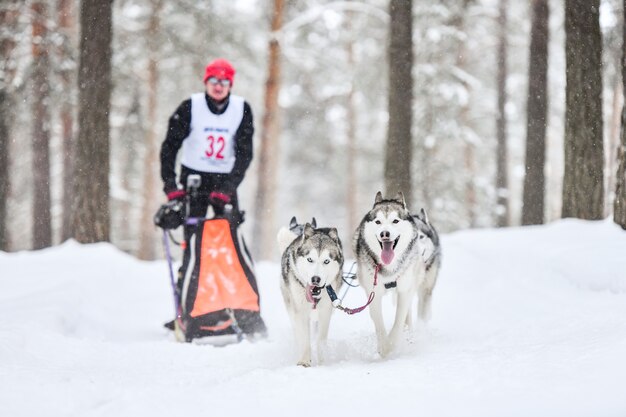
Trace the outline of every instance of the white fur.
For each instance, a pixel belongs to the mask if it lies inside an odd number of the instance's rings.
[[[282,227],[278,232],[277,236],[277,240],[279,251],[282,255],[287,248],[295,239],[298,236],[286,227]]]

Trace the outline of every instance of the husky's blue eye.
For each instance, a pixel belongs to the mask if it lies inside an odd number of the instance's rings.
[[[310,257],[308,257],[307,260],[309,263],[313,263],[313,259]]]
[[[326,264],[326,265],[330,263],[330,261],[331,260],[328,259],[324,260],[324,264]]]

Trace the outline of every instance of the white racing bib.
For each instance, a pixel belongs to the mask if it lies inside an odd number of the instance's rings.
[[[244,99],[239,96],[231,95],[228,106],[225,112],[219,115],[214,114],[209,110],[205,97],[205,93],[196,93],[191,96],[191,120],[189,136],[183,141],[181,163],[185,166],[197,171],[215,173],[231,173],[235,162],[235,142],[234,137],[243,119]]]

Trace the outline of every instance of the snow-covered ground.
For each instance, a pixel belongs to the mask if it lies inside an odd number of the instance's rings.
[[[432,323],[406,334],[406,343],[386,360],[377,357],[372,324],[366,311],[351,317],[336,311],[331,324],[327,364],[307,369],[297,367],[291,330],[279,290],[279,264],[262,262],[257,267],[263,314],[270,332],[269,339],[221,347],[177,343],[161,324],[174,316],[166,262],[140,262],[107,244],[81,245],[71,242],[48,250],[0,255],[0,416],[151,416],[361,416],[391,416],[400,412],[408,416],[626,416],[626,233],[609,221],[591,222],[564,220],[546,226],[491,230],[471,230],[442,236],[444,255],[443,268],[434,294]],[[343,305],[355,307],[366,300],[361,288],[350,289]],[[386,320],[391,323],[392,299],[386,297]]]

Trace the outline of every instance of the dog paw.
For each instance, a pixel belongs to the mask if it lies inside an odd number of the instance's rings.
[[[379,347],[378,350],[378,354],[379,354],[381,358],[385,358],[389,353],[389,349],[387,347],[385,343],[384,345]]]
[[[310,360],[308,361],[300,361],[296,364],[299,366],[305,367],[306,368],[311,367],[311,363]]]
[[[384,342],[378,351],[381,357],[385,358],[393,351],[394,345],[392,342],[388,341]]]

